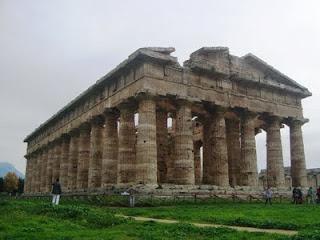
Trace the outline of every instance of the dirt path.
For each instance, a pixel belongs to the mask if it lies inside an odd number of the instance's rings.
[[[191,222],[190,224],[191,224],[198,227],[222,227],[234,229],[238,231],[257,232],[276,234],[288,235],[290,236],[295,235],[299,232],[291,230],[275,229],[265,229],[249,227],[235,226],[216,224],[196,223]],[[179,221],[175,220],[163,219],[159,219],[144,217],[135,216],[117,215],[118,216],[128,218],[132,218],[137,221],[152,221],[160,223],[173,224],[179,223]]]

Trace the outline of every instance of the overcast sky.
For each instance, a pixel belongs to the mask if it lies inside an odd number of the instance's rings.
[[[313,93],[312,97],[303,100],[304,114],[311,121],[303,127],[307,167],[319,167],[320,147],[319,143],[320,133],[320,94],[319,63],[320,47],[320,1],[269,0],[265,1],[248,0],[220,1],[146,1],[133,1],[57,0],[53,1],[39,0],[18,1],[14,0],[0,0],[0,161],[10,162],[23,172],[25,171],[25,158],[26,146],[23,142],[24,137],[80,93],[86,89],[100,77],[105,74],[138,48],[148,46],[172,46],[176,48],[174,55],[178,57],[180,63],[187,59],[190,53],[203,46],[227,46],[232,54],[240,56],[250,52],[256,55],[309,89]],[[257,135],[258,164],[260,169],[265,167],[265,133]],[[288,128],[283,128],[282,135],[285,166],[290,164]]]

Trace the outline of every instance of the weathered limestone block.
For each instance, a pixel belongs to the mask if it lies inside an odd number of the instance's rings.
[[[156,124],[157,130],[156,128],[157,142],[157,161],[158,175],[157,173],[158,179],[158,184],[167,182],[168,179],[167,174],[167,161],[169,161],[168,156],[168,138],[167,117],[167,112],[160,109],[156,111]]]
[[[62,138],[61,148],[60,167],[60,175],[59,179],[61,186],[63,192],[67,191],[68,187],[68,177],[69,159],[69,154],[70,140],[70,136],[66,135],[65,134]]]
[[[156,120],[156,105],[154,100],[146,97],[147,98],[140,99],[138,113],[139,111],[139,120],[137,130],[136,161],[136,182],[142,184],[157,184],[157,153]]]
[[[176,115],[176,124],[175,147],[175,155],[174,164],[175,174],[173,177],[174,179],[174,183],[179,184],[195,184],[194,165],[193,141],[192,120],[191,108],[189,104],[185,102],[181,102],[178,107]]]
[[[41,171],[42,159],[43,153],[41,149],[38,154],[37,161],[36,183],[36,192],[41,192]]]
[[[31,169],[30,156],[29,156],[27,157],[26,158],[26,171],[25,175],[24,188],[24,193],[29,193],[30,191],[30,177]]]
[[[301,128],[303,124],[303,122],[296,120],[292,120],[290,124],[290,141],[291,163],[291,168],[292,186],[295,187],[307,187],[307,177],[306,166],[304,150],[304,146],[302,132]]]
[[[206,152],[204,161],[203,166],[205,174],[204,179],[205,183],[220,186],[229,186],[228,165],[227,145],[226,140],[226,130],[224,116],[224,111],[221,109],[217,109],[210,117],[206,119],[205,127],[205,131],[204,135],[208,135],[205,138],[205,152]]]
[[[200,150],[202,143],[199,141],[195,142],[194,143],[194,161],[195,179],[195,184],[199,184],[198,185],[202,183],[201,165],[201,159]]]
[[[40,182],[40,192],[46,192],[47,188],[46,189],[46,184],[47,168],[48,153],[48,149],[44,147],[41,162],[41,168],[40,173],[41,171]]]
[[[103,141],[103,124],[104,120],[100,117],[96,117],[92,122],[91,127],[91,134],[90,155],[89,163],[88,182],[88,188],[97,188],[101,186],[101,171],[102,167]]]
[[[84,123],[80,128],[79,143],[78,161],[77,170],[77,190],[83,191],[84,190],[88,188],[88,171],[90,155],[90,126],[88,123]]]
[[[266,129],[267,135],[267,183],[269,187],[284,187],[285,185],[283,160],[282,151],[281,135],[280,131],[281,123],[279,118],[275,117],[270,117],[267,121],[267,125]]]
[[[53,183],[59,178],[60,174],[60,167],[61,149],[61,140],[59,139],[55,144],[54,150],[52,170],[52,178],[51,183]]]
[[[76,189],[77,185],[77,170],[78,166],[79,146],[79,132],[78,130],[74,130],[70,132],[70,143],[68,159],[68,182],[67,180],[68,187],[68,191],[73,191]]]
[[[48,146],[48,157],[47,161],[46,182],[46,192],[51,192],[52,184],[53,169],[54,153],[54,147],[53,143],[50,143]]]
[[[239,185],[240,181],[240,164],[241,158],[240,137],[240,121],[236,119],[226,119],[226,126],[227,144],[228,156],[229,178],[229,182],[231,186],[234,186]]]
[[[35,165],[36,157],[35,159],[35,154],[32,154],[31,158],[30,156],[30,192],[33,193],[35,192],[35,177],[34,172],[36,167]]]
[[[135,146],[136,138],[134,120],[134,111],[132,107],[128,106],[122,106],[120,110],[119,134],[118,160],[118,183],[123,184],[134,183],[135,181],[136,171],[135,166],[136,160],[135,151]]]
[[[256,187],[258,184],[257,161],[256,149],[255,134],[255,127],[254,122],[256,115],[249,113],[244,113],[241,120],[241,159],[240,166],[241,178],[240,185],[245,186],[249,186]]]
[[[103,146],[102,169],[102,182],[101,187],[105,187],[111,184],[116,184],[117,182],[118,155],[118,139],[117,122],[118,116],[113,112],[107,112],[105,115],[105,126],[103,136]]]

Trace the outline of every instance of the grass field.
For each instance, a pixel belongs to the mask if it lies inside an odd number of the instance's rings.
[[[224,202],[196,204],[188,203],[181,203],[175,206],[163,206],[132,208],[116,207],[110,207],[107,201],[103,202],[72,201],[62,200],[61,205],[53,207],[48,201],[40,200],[0,200],[0,239],[129,239],[214,239],[218,240],[227,239],[278,239],[287,240],[292,239],[296,240],[305,239],[320,239],[320,223],[318,219],[320,214],[320,206],[312,206],[304,205],[294,206],[288,203],[278,204],[266,207],[260,203],[238,203]],[[196,222],[219,223],[234,225],[270,228],[297,229],[299,234],[293,237],[262,233],[239,232],[226,228],[200,228],[193,226],[187,222]],[[177,219],[183,222],[179,224],[163,224],[152,222],[139,222],[114,216],[120,214],[146,216],[157,218]]]

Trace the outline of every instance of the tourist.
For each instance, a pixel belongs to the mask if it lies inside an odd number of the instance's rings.
[[[264,193],[265,197],[265,204],[266,206],[268,202],[271,206],[272,204],[272,192],[270,188],[267,188]]]
[[[315,203],[314,199],[315,197],[314,196],[314,192],[312,187],[309,187],[307,194],[307,200],[308,204],[314,204]]]
[[[320,187],[318,187],[316,195],[317,195],[317,202],[319,205],[320,201]]]
[[[302,204],[303,202],[303,193],[301,189],[302,188],[297,188],[297,197],[298,199],[297,200],[298,204]]]
[[[296,187],[294,187],[292,192],[292,196],[293,202],[294,204],[298,204],[298,192]]]
[[[59,204],[60,196],[62,191],[61,190],[61,186],[59,182],[59,178],[57,178],[55,182],[52,185],[52,193],[53,197],[52,202],[53,205],[57,205]]]

